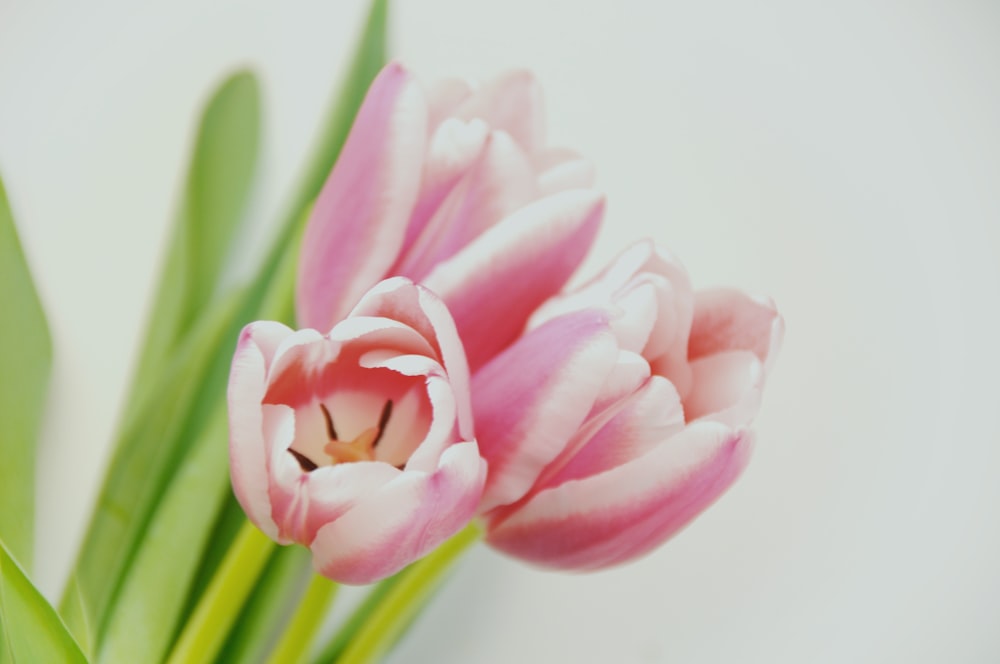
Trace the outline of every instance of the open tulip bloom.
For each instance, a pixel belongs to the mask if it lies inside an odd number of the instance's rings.
[[[590,188],[592,169],[572,152],[543,147],[539,86],[526,72],[507,74],[477,89],[451,80],[424,92],[408,70],[394,62],[377,77],[308,224],[299,268],[298,311],[306,325],[335,325],[328,336],[261,323],[249,326],[237,351],[230,391],[233,485],[252,520],[274,539],[311,546],[317,570],[341,582],[370,582],[414,561],[478,515],[490,546],[548,568],[591,570],[631,560],[666,540],[724,492],[747,463],[753,438],[748,427],[758,407],[764,377],[781,339],[782,321],[771,303],[732,291],[693,292],[686,272],[676,259],[646,240],[628,249],[594,280],[571,292],[560,292],[594,239],[603,210],[602,198]],[[425,344],[451,352],[450,368],[437,379],[450,386],[446,416],[428,406],[399,409],[400,380],[383,380],[372,367],[338,359],[338,349],[363,344],[367,354],[382,358],[403,350],[377,349],[386,325],[409,325],[420,297],[387,297],[384,290],[420,292],[439,320]],[[432,420],[452,447],[436,440],[429,465],[418,440]],[[372,282],[392,274],[423,282],[423,288],[392,280],[363,295]],[[425,373],[412,369],[406,383],[416,393]],[[419,356],[435,367],[449,366],[426,349]],[[368,444],[385,431],[395,432],[388,443]],[[408,481],[414,489],[394,491],[394,484]],[[474,371],[469,386],[464,355]],[[370,504],[385,510],[382,524]],[[447,429],[456,412],[467,414]]]
[[[728,289],[696,291],[682,263],[649,239],[632,243],[596,275],[571,282],[596,239],[606,208],[590,163],[572,150],[547,145],[541,88],[531,73],[517,70],[477,85],[455,79],[424,86],[405,66],[372,55],[384,29],[384,3],[377,1],[353,74],[367,82],[379,67],[339,152],[329,149],[254,282],[233,301],[205,299],[220,271],[218,257],[190,248],[221,245],[212,224],[230,223],[250,187],[251,167],[233,169],[258,115],[253,78],[245,73],[227,81],[206,112],[184,209],[191,219],[178,232],[108,478],[58,612],[36,591],[14,558],[30,561],[31,532],[6,514],[30,514],[32,467],[10,466],[3,489],[23,506],[0,513],[0,599],[0,649],[18,661],[101,662],[306,661],[335,584],[380,584],[324,648],[319,661],[373,662],[391,648],[461,551],[476,540],[534,566],[586,572],[633,561],[669,539],[723,494],[747,465],[754,439],[750,428],[782,338],[783,322],[771,300]],[[21,339],[42,340],[27,350],[38,368],[15,398],[39,413],[48,357],[46,328],[0,187],[0,243],[14,237],[13,301],[26,303],[11,344],[0,344],[0,367],[11,366]],[[228,475],[221,436],[228,432]]]

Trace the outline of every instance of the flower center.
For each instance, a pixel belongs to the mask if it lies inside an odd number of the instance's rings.
[[[376,425],[365,429],[351,440],[342,440],[338,434],[331,413],[324,403],[318,404],[324,420],[328,442],[323,446],[323,454],[328,457],[329,462],[318,463],[305,454],[292,448],[288,450],[296,459],[303,471],[310,472],[322,465],[363,461],[374,461],[376,448],[381,439],[392,412],[393,402],[390,398],[385,402]]]

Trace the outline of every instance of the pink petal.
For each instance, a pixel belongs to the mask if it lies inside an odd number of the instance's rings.
[[[420,236],[416,238],[392,268],[392,272],[420,282],[435,265],[449,258],[507,215],[536,198],[537,191],[533,172],[523,151],[506,134],[494,132],[488,138],[475,163],[451,190],[426,224]]]
[[[469,365],[473,371],[518,337],[532,311],[563,286],[579,264],[591,246],[603,216],[604,202],[602,195],[589,190],[575,190],[554,195],[526,206],[484,233],[448,261],[437,266],[423,283],[442,298],[451,312],[464,344]]]
[[[540,473],[562,450],[585,419],[614,366],[618,353],[605,316],[598,312],[583,311],[555,319],[526,335],[474,375],[472,392],[477,434],[482,455],[488,461],[490,470],[481,511],[516,501],[530,489]]]
[[[638,354],[632,352],[619,350],[615,366],[605,381],[591,411],[591,415],[595,415],[609,408],[616,403],[631,395],[643,386],[650,377],[651,373],[648,362]]]
[[[646,454],[685,428],[684,414],[679,395],[671,383],[662,377],[654,376],[629,397],[595,418],[597,426],[592,428],[589,423],[580,433],[579,438],[568,445],[565,453],[550,466],[532,489],[533,493],[560,485],[570,480],[581,479],[614,469]]]
[[[421,333],[431,346],[448,375],[449,382],[455,395],[460,437],[471,440],[473,434],[472,416],[469,398],[469,370],[462,344],[452,316],[442,300],[432,292],[403,278],[393,278],[384,281],[372,288],[354,310],[351,316],[378,316],[398,321]]]
[[[556,147],[547,147],[533,154],[532,161],[538,174],[539,187],[544,195],[575,188],[588,188],[593,186],[596,178],[596,174],[593,165],[578,153],[568,148]]]
[[[309,472],[303,471],[292,455],[287,453],[287,445],[282,449],[275,449],[270,464],[272,481],[269,491],[274,517],[280,526],[280,543],[309,543],[314,539],[321,528],[331,521],[336,520],[362,500],[401,475],[401,471],[386,463],[378,462],[347,463],[321,467]]]
[[[250,519],[262,530],[274,539],[279,531],[271,515],[266,462],[268,452],[264,428],[264,416],[261,404],[265,394],[268,364],[281,340],[293,331],[278,323],[250,323],[241,333],[232,365],[228,390],[230,471],[234,492]]]
[[[471,95],[473,91],[471,86],[467,81],[456,78],[449,78],[436,81],[427,88],[427,97],[429,109],[429,126],[433,128],[443,123],[449,116],[453,115],[456,108]]]
[[[593,570],[625,562],[648,552],[676,533],[722,494],[733,482],[747,462],[751,446],[750,432],[732,430],[718,423],[704,422],[693,425],[662,443],[649,453],[615,469],[585,479],[573,480],[535,496],[506,520],[491,525],[486,539],[491,545],[513,556],[547,567],[575,570]]]
[[[423,232],[434,213],[462,178],[481,156],[491,132],[488,126],[480,120],[466,121],[450,118],[439,125],[431,137],[426,156],[419,195],[406,230],[404,243],[401,254],[408,253],[416,240]]]
[[[342,583],[363,585],[393,574],[431,551],[466,525],[474,514],[486,472],[485,464],[480,458],[474,442],[454,444],[443,455],[438,469],[432,474],[408,471],[357,502],[355,506],[337,519],[321,528],[312,543],[314,565],[321,574]]]
[[[764,379],[764,369],[759,359],[750,351],[735,350],[718,353],[691,362],[692,388],[684,400],[686,415],[689,421],[698,418],[706,418],[734,427],[748,425],[757,413],[760,403]]]
[[[492,127],[508,133],[528,152],[533,152],[544,144],[545,124],[544,107],[541,87],[532,73],[522,70],[509,72],[487,83],[475,92],[453,111],[453,115],[463,119],[482,118]]]
[[[314,207],[304,236],[299,266],[296,305],[300,322],[303,326],[324,330],[346,315],[369,286],[380,279],[396,259],[417,194],[426,140],[426,105],[419,85],[399,63],[390,63],[376,78],[359,112],[343,150]]]
[[[692,360],[728,350],[750,350],[766,365],[780,342],[783,329],[783,323],[772,302],[765,298],[755,298],[738,291],[726,289],[698,291],[695,297],[695,310],[687,356]]]

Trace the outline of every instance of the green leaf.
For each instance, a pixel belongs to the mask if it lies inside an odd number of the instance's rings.
[[[51,364],[51,341],[46,321],[18,238],[2,181],[0,181],[0,299],[3,303],[3,315],[0,319],[0,442],[0,535],[8,544],[12,552],[29,568],[33,554],[35,451]]]
[[[255,78],[250,72],[239,72],[222,83],[204,109],[196,138],[186,184],[144,342],[111,466],[61,606],[64,617],[81,642],[91,643],[102,629],[122,572],[129,563],[134,547],[183,452],[182,446],[163,445],[163,439],[183,435],[187,414],[192,408],[202,378],[214,354],[232,342],[235,308],[216,304],[219,278],[247,201],[256,164],[260,132],[260,92]]]
[[[32,584],[10,553],[4,543],[0,541],[0,664],[33,664],[37,663],[86,664],[86,658],[54,610]]]
[[[94,636],[97,649],[111,615],[122,615],[115,607],[120,589],[154,584],[147,563],[133,569],[133,561],[147,558],[144,541],[151,520],[172,519],[176,516],[153,516],[184,459],[191,453],[194,441],[204,440],[206,424],[225,406],[224,399],[232,352],[240,329],[246,322],[263,318],[290,320],[293,304],[294,272],[298,250],[298,238],[304,225],[305,210],[317,194],[335,160],[370,81],[385,62],[386,0],[376,0],[339,102],[296,195],[269,254],[250,286],[241,294],[235,313],[213,314],[212,324],[200,319],[180,342],[169,362],[162,361],[161,379],[139,400],[120,439],[96,512],[61,607],[75,633],[87,632]],[[227,504],[224,490],[207,489],[195,509],[214,518],[193,520],[195,527],[186,523],[183,538],[197,548],[207,529],[211,534],[208,553],[230,546],[231,533],[211,531],[215,517]],[[182,570],[169,568],[172,563],[190,567],[189,559],[166,560],[161,574],[187,580],[195,569],[193,598],[205,591],[204,580],[213,578],[216,570],[202,565]],[[209,463],[215,468],[220,459],[225,468],[226,445],[219,445],[204,453],[217,455]],[[129,589],[128,598],[155,602],[157,597]],[[229,481],[225,469],[208,482],[224,488]],[[233,520],[223,513],[217,518],[224,523]],[[88,629],[82,616],[90,616]],[[198,331],[209,327],[211,334]],[[140,578],[132,580],[133,570]]]
[[[309,579],[314,573],[311,567],[311,553],[308,549],[298,546],[277,547],[272,556],[234,626],[224,647],[220,652],[218,660],[230,664],[252,664],[261,662],[263,654],[269,652],[277,642],[305,592]]]
[[[179,612],[187,597],[187,592],[209,538],[216,513],[206,506],[221,503],[229,487],[218,479],[226,476],[226,458],[227,423],[225,411],[220,411],[192,452],[187,456],[156,511],[111,612],[97,662],[116,662],[160,661],[167,653],[181,617]]]
[[[334,662],[338,664],[371,664],[382,660],[398,642],[414,622],[421,610],[443,583],[452,567],[466,550],[481,539],[483,533],[480,525],[474,521],[442,544],[430,554],[379,584],[326,646],[321,649],[321,654],[314,660],[315,664]]]
[[[160,281],[133,383],[132,399],[125,411],[130,413],[171,357],[175,346],[186,334],[218,291],[219,279],[245,211],[256,167],[261,130],[261,107],[259,86],[252,72],[242,71],[231,76],[217,89],[204,109],[194,146],[182,200]]]

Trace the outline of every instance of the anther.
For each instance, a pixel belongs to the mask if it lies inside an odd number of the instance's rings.
[[[325,404],[321,403],[318,405],[322,411],[325,421],[329,440],[331,441],[338,440],[338,436],[333,424],[332,417]]]
[[[391,415],[393,404],[392,400],[388,400],[385,404],[383,408],[379,419],[377,433],[375,438],[371,445],[373,449],[379,442],[385,430],[385,428]]]
[[[303,471],[310,472],[318,468],[317,464],[304,455],[292,449],[287,449],[298,462]]]

